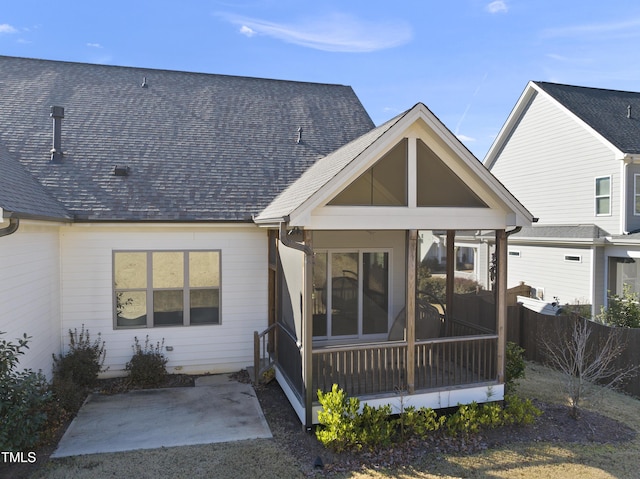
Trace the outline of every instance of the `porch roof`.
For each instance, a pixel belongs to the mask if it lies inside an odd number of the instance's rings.
[[[312,216],[323,210],[322,215],[355,216],[362,215],[364,211],[369,211],[379,219],[383,216],[414,216],[423,218],[431,211],[441,218],[446,216],[488,218],[483,209],[494,213],[491,220],[495,226],[497,217],[503,218],[504,226],[528,226],[534,221],[533,216],[463,145],[424,104],[418,103],[413,107],[319,160],[268,205],[254,220],[257,224],[270,225],[281,222],[289,222],[293,225],[313,227]],[[376,162],[390,145],[406,136],[416,136],[439,151],[440,158],[452,171],[464,172],[464,180],[468,187],[488,201],[489,208],[458,208],[428,207],[417,208],[409,202],[408,207],[392,207],[395,212],[390,214],[389,208],[374,206],[361,207],[339,206],[327,206],[331,199],[355,180],[362,171]],[[451,228],[456,229],[466,227],[463,221]],[[397,221],[385,226],[396,228],[401,222]]]

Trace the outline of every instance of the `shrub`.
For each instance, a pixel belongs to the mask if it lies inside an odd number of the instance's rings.
[[[623,292],[622,296],[614,294],[611,294],[608,299],[608,308],[602,307],[601,312],[596,319],[604,324],[615,326],[631,328],[640,328],[640,305],[638,295],[632,289],[630,285],[626,284],[623,287]]]
[[[399,426],[401,430],[401,437],[403,440],[413,436],[423,439],[425,439],[432,433],[439,430],[444,424],[446,420],[446,416],[440,416],[431,408],[422,407],[417,409],[413,406],[409,406],[400,414],[397,420]]]
[[[318,413],[318,419],[321,427],[316,430],[316,436],[323,445],[339,452],[348,449],[358,448],[360,444],[358,437],[358,413],[360,406],[360,402],[358,398],[348,398],[345,392],[339,388],[337,384],[333,384],[331,392],[324,393],[318,389],[318,398],[322,408]]]
[[[105,344],[99,332],[96,339],[92,340],[89,332],[83,324],[79,333],[77,329],[69,330],[69,348],[66,354],[53,357],[53,372],[52,389],[60,407],[71,413],[76,412],[81,406],[91,388],[95,386],[99,373],[104,371],[103,366],[106,355]]]
[[[99,373],[103,371],[103,365],[106,357],[105,344],[99,332],[96,340],[92,341],[88,330],[82,325],[81,331],[69,329],[69,349],[67,353],[53,358],[54,365],[53,366],[54,376],[59,379],[70,380],[76,385],[82,388],[90,388],[94,386],[98,377]]]
[[[164,342],[164,338],[159,342],[154,345],[150,343],[148,334],[143,347],[141,346],[137,337],[134,337],[134,344],[132,347],[134,353],[131,359],[126,365],[125,369],[129,372],[129,380],[134,385],[144,387],[157,387],[163,382],[167,374],[166,365],[169,359],[163,354]]]
[[[364,404],[362,411],[358,416],[357,425],[357,442],[370,449],[374,449],[381,446],[387,446],[392,442],[395,431],[395,424],[389,420],[391,413],[391,406],[387,404],[379,407],[374,407]]]
[[[395,420],[391,418],[391,405],[386,405],[376,408],[365,404],[360,412],[360,401],[356,398],[348,398],[343,390],[334,384],[331,391],[326,393],[318,390],[318,397],[323,409],[317,414],[321,425],[316,431],[316,436],[323,445],[339,452],[350,449],[360,449],[364,447],[371,449],[388,446],[395,440],[405,441],[413,437],[427,439],[430,434],[443,429],[451,437],[464,437],[475,434],[483,430],[510,425],[532,424],[541,413],[530,400],[524,400],[512,395],[505,396],[505,407],[496,402],[480,404],[474,402],[467,405],[459,405],[455,412],[447,416],[440,416],[432,409],[423,407],[418,409],[412,406],[404,408]]]
[[[534,405],[530,399],[523,399],[515,395],[505,395],[505,404],[503,412],[503,425],[511,424],[522,425],[530,425],[534,423],[536,418],[540,416],[543,413]]]
[[[524,352],[525,350],[518,345],[512,342],[507,342],[506,347],[506,360],[505,383],[505,387],[507,392],[511,393],[515,391],[519,379],[525,378],[525,367]]]
[[[45,376],[40,372],[35,372],[28,369],[18,372],[19,357],[24,354],[24,349],[28,349],[27,343],[30,338],[25,334],[22,339],[18,339],[16,343],[5,340],[0,340],[0,425],[0,451],[18,451],[28,449],[36,444],[41,430],[47,419],[45,408],[51,397]]]

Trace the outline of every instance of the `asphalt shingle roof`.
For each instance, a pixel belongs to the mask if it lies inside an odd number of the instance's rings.
[[[5,161],[17,161],[59,204],[61,218],[68,212],[77,220],[246,221],[266,207],[275,197],[319,159],[375,127],[351,88],[347,86],[195,73],[5,57],[0,57],[0,151],[6,151]],[[62,125],[63,162],[51,163],[52,127],[49,108],[54,105],[65,107]],[[114,176],[115,165],[130,167],[129,176]],[[302,140],[297,144],[297,129],[302,127]]]
[[[10,156],[8,152],[0,148],[0,170],[2,174],[2,182],[0,188],[0,207],[6,210],[5,214],[17,214],[22,217],[27,217],[43,219],[71,219],[71,215],[52,197],[48,193],[23,167],[16,159]]]
[[[640,153],[640,93],[574,86],[543,82],[533,82],[539,87],[571,111],[620,150],[625,153],[634,154]],[[631,118],[627,117],[629,105],[631,109]]]

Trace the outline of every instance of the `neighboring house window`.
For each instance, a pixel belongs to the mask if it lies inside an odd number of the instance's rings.
[[[634,215],[640,215],[640,174],[635,174],[634,177]]]
[[[115,251],[113,257],[115,328],[127,328],[220,324],[220,251]]]
[[[611,215],[611,176],[597,178],[595,180],[595,209],[596,215]]]
[[[317,251],[314,258],[313,279],[314,286],[313,337],[339,338],[388,333],[390,306],[390,253],[386,251]]]

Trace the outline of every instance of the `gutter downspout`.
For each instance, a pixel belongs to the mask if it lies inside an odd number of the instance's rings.
[[[296,242],[292,240],[288,237],[286,224],[287,225],[288,218],[286,218],[285,221],[280,222],[279,227],[279,239],[281,243],[288,247],[304,252],[308,256],[313,256],[313,251],[308,245],[301,243]]]
[[[2,229],[0,229],[0,237],[2,237],[10,235],[14,233],[18,230],[19,226],[19,218],[13,218],[13,217],[9,219],[10,224],[6,227]]]

